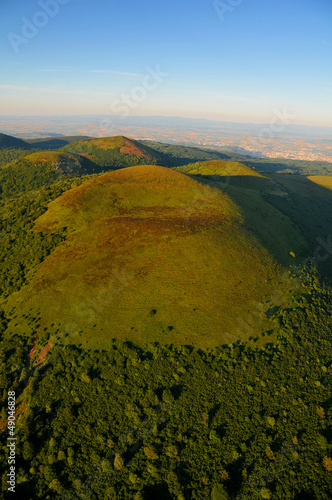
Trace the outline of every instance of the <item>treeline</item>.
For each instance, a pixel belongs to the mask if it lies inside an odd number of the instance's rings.
[[[43,261],[59,243],[65,239],[66,230],[62,230],[49,234],[38,233],[33,231],[34,221],[47,210],[47,204],[72,187],[80,184],[92,176],[85,176],[80,178],[68,178],[52,184],[48,180],[46,185],[35,191],[32,190],[17,197],[4,197],[0,202],[0,298],[3,298],[20,289],[30,278],[37,264]]]
[[[11,148],[7,148],[9,149],[5,149],[1,150],[0,155],[0,167],[2,167],[17,159],[38,151],[38,149],[33,149]]]

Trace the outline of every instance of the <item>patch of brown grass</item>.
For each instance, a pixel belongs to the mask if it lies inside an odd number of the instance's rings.
[[[120,148],[120,153],[137,156],[138,157],[143,157],[149,161],[150,157],[147,153],[143,151],[138,147],[131,141],[126,138],[125,139],[125,145]]]

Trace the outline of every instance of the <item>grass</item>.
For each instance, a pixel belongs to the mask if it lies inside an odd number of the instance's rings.
[[[125,138],[121,136],[113,136],[115,137],[102,138],[92,139],[88,139],[81,141],[77,141],[83,144],[81,145],[93,146],[97,148],[98,149],[108,150],[109,149],[118,149],[121,147],[125,145]]]
[[[304,258],[313,258],[316,250],[321,246],[321,241],[325,241],[328,249],[327,258],[323,261],[319,262],[319,270],[324,277],[332,281],[332,260],[331,249],[329,248],[328,241],[332,232],[332,206],[331,177],[328,176],[308,177],[297,175],[270,174],[269,176],[274,179],[286,189],[289,194],[287,198],[277,197],[271,197],[270,202],[275,206],[285,215],[291,219],[293,225],[298,227],[307,241],[308,249]],[[327,254],[325,250],[320,252],[321,255]]]
[[[35,231],[51,232],[66,226],[68,236],[39,267],[31,283],[11,296],[4,306],[8,313],[15,307],[21,318],[12,320],[9,329],[32,334],[35,327],[25,316],[40,316],[39,329],[46,328],[73,343],[80,342],[87,346],[105,346],[114,338],[143,342],[159,341],[163,343],[190,344],[202,347],[209,347],[248,338],[252,332],[241,321],[246,323],[251,311],[260,304],[262,319],[259,329],[268,330],[271,325],[263,312],[272,306],[269,302],[276,289],[286,296],[291,285],[282,277],[282,269],[244,226],[240,210],[227,194],[167,168],[145,165],[111,172],[92,179],[64,194],[49,205],[48,211],[37,220]]]
[[[229,176],[235,176],[258,177],[262,178],[264,177],[253,169],[241,163],[228,161],[214,160],[212,161],[207,161],[190,164],[180,167],[175,167],[175,170],[188,174],[198,176],[215,176],[223,178]]]
[[[314,183],[326,188],[330,190],[332,190],[332,176],[308,176],[307,178]]]

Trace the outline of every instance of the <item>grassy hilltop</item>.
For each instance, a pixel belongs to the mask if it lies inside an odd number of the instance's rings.
[[[178,172],[156,166],[137,166],[105,174],[90,180],[64,194],[49,205],[48,211],[37,220],[34,231],[50,233],[66,228],[67,237],[38,268],[31,283],[9,299],[6,310],[15,307],[23,311],[40,311],[40,324],[43,328],[55,323],[59,332],[70,333],[74,330],[78,341],[101,344],[115,337],[143,342],[156,340],[166,343],[193,343],[200,346],[215,345],[248,337],[247,331],[240,332],[237,318],[249,315],[252,301],[263,302],[280,282],[281,269],[252,235],[245,230],[238,208],[225,193],[199,183]],[[27,331],[28,322],[22,321],[22,328]],[[265,306],[264,314],[269,308],[268,302]]]

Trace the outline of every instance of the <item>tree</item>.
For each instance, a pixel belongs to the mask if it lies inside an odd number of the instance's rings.
[[[114,468],[117,470],[122,470],[124,466],[124,460],[120,454],[119,453],[115,453],[114,464]]]

